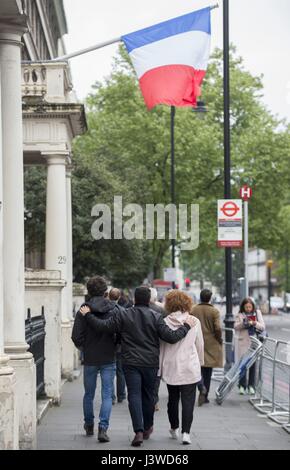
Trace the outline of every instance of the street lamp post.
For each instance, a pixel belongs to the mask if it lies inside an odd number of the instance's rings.
[[[231,199],[231,152],[230,129],[230,68],[229,45],[229,0],[223,0],[223,25],[224,69],[224,193],[225,199]],[[225,248],[225,266],[226,300],[226,313],[224,322],[227,329],[226,332],[226,343],[230,344],[232,341],[232,331],[230,331],[234,325],[234,319],[232,311],[232,248]],[[226,359],[225,370],[229,370],[232,364],[231,349],[227,347],[226,354]]]
[[[175,205],[176,201],[175,186],[175,120],[176,110],[175,106],[171,106],[171,205]],[[174,270],[176,266],[175,256],[176,258],[176,240],[174,235],[171,241],[171,265]],[[201,116],[208,111],[205,104],[203,101],[197,101],[197,107],[192,109],[193,112],[197,113]],[[172,283],[172,287],[174,290],[176,286],[174,280]]]
[[[268,274],[268,296],[269,310],[269,314],[271,314],[271,293],[272,289],[271,280],[271,272],[273,264],[273,262],[272,260],[268,260],[267,262]]]
[[[171,204],[175,206],[175,110],[175,106],[171,106]],[[171,246],[172,264],[172,268],[175,269],[175,256],[176,238],[175,240],[176,233],[172,234]],[[175,281],[173,281],[172,284],[172,288],[175,289]]]

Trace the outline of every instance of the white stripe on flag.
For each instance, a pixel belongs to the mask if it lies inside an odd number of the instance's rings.
[[[206,33],[199,31],[191,31],[160,40],[133,50],[130,55],[139,79],[147,72],[158,67],[169,65],[185,65],[190,66],[197,70],[206,70],[210,53],[211,36]]]

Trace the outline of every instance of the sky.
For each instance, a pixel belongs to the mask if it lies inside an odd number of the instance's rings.
[[[272,113],[290,121],[290,29],[289,25],[290,11],[290,0],[230,0],[230,40],[237,48],[238,54],[243,57],[246,69],[255,75],[263,75],[264,91],[264,101]],[[74,52],[101,42],[116,38],[122,35],[201,8],[218,3],[216,0],[148,0],[144,1],[130,0],[107,0],[103,2],[96,0],[64,0],[69,32],[65,39],[67,52]],[[79,99],[83,100],[91,90],[91,86],[97,81],[101,81],[110,74],[112,62],[118,46],[115,44],[70,60],[74,85]],[[216,46],[221,47],[223,43],[222,0],[219,8],[212,11],[212,51]]]

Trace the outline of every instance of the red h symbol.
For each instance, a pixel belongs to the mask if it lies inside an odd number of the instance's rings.
[[[246,201],[251,198],[252,194],[252,190],[251,188],[247,186],[243,186],[240,190],[240,197],[245,201]]]

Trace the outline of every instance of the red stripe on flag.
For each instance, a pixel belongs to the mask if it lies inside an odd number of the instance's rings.
[[[197,99],[201,94],[201,85],[206,72],[201,70],[196,70],[189,66],[181,65],[169,65],[156,68],[149,71],[144,74],[139,81],[141,90],[146,104],[149,109],[151,109],[158,104],[166,104],[172,106],[182,107],[187,106],[197,106]]]

